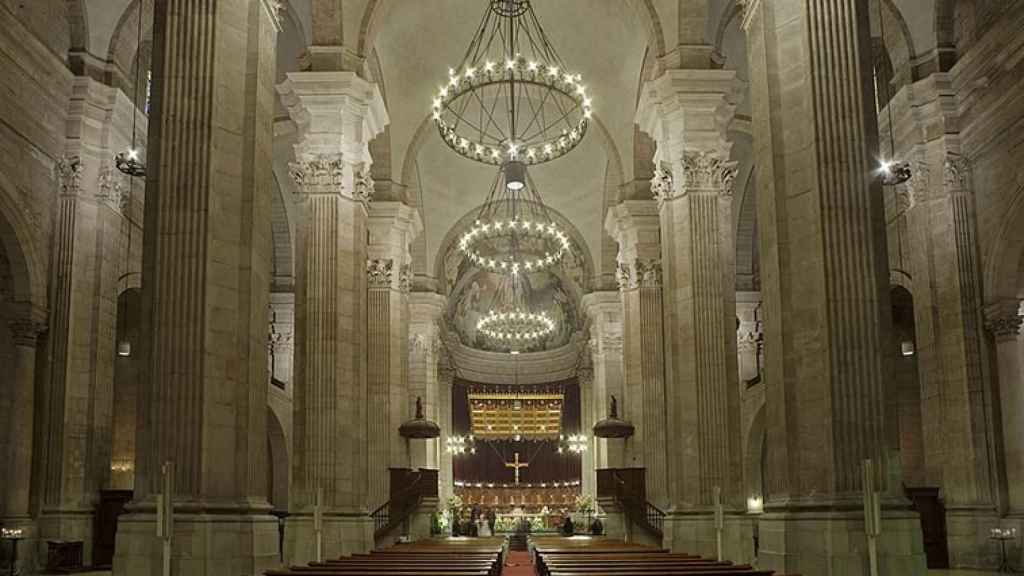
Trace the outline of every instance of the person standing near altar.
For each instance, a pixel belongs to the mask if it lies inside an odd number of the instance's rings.
[[[495,533],[495,529],[497,518],[496,512],[493,508],[489,508],[486,513],[486,517],[489,528],[492,535]]]

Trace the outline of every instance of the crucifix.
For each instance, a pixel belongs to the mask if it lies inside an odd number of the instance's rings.
[[[520,481],[520,469],[528,467],[529,465],[528,463],[524,462],[521,463],[519,459],[519,454],[517,451],[514,455],[514,462],[506,462],[505,465],[508,468],[513,468],[515,476],[514,477],[514,481],[515,485],[518,485]]]

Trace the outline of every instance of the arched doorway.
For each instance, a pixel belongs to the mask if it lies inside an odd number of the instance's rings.
[[[899,454],[903,473],[903,483],[910,487],[920,487],[926,484],[920,384],[913,295],[903,286],[893,286],[890,291],[893,331],[889,348],[893,363],[893,375],[890,387],[886,395],[886,421],[890,424],[887,428],[887,448]]]

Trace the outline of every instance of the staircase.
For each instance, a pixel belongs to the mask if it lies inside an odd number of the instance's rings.
[[[644,468],[631,468],[629,469],[606,469],[598,470],[598,498],[612,501],[615,507],[619,509],[631,523],[643,529],[660,542],[664,535],[665,512],[646,500],[645,491]]]
[[[528,551],[528,538],[527,534],[518,532],[513,534],[509,538],[509,549],[513,551]]]
[[[407,522],[420,507],[424,499],[430,497],[436,498],[438,493],[438,477],[437,470],[423,469],[418,470],[398,469],[391,469],[391,492],[390,499],[371,513],[374,524],[374,534],[375,540],[380,540],[400,526],[404,526],[406,533],[408,528]]]

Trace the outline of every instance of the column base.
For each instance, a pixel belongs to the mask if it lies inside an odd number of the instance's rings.
[[[38,519],[38,530],[39,536],[36,551],[39,559],[47,559],[48,547],[46,543],[48,540],[79,541],[83,542],[83,566],[92,566],[95,513],[93,509],[44,509]]]
[[[820,511],[771,512],[761,515],[758,521],[760,545],[758,567],[784,573],[857,576],[870,574],[867,539],[864,530],[863,513],[858,511]],[[877,542],[880,575],[924,576],[927,571],[919,518],[913,511],[883,511],[882,533]]]
[[[1024,517],[1018,517],[1015,524],[1008,518],[1001,521],[995,509],[946,508],[947,542],[951,568],[966,568],[993,569],[998,567],[1001,559],[1000,543],[989,539],[991,529],[999,527],[1018,527],[1018,533],[1022,532],[1020,528],[1024,526]],[[1011,560],[1011,565],[1019,563],[1020,546],[1018,542],[1007,542],[1007,553]],[[1014,563],[1011,551],[1016,551],[1018,562]]]
[[[323,514],[323,558],[329,559],[356,554],[366,553],[374,548],[373,521],[371,517],[363,513],[341,514]],[[285,549],[286,565],[303,565],[316,560],[316,540],[313,528],[312,514],[298,513],[288,517],[286,522]]]
[[[41,567],[40,557],[45,560],[46,556],[39,556],[40,543],[45,544],[45,540],[40,538],[36,523],[31,517],[9,517],[0,519],[0,527],[8,529],[21,529],[23,538],[17,542],[17,559],[15,563],[18,573],[25,574],[36,574]],[[9,573],[12,559],[13,543],[8,540],[2,540],[0,544],[0,573],[5,574]]]
[[[171,574],[185,576],[262,575],[266,570],[280,566],[278,546],[278,520],[269,514],[247,513],[184,513],[175,511],[171,552]],[[156,537],[156,515],[148,511],[124,514],[119,517],[113,571],[114,576],[161,576],[163,563],[163,540]]]
[[[664,535],[664,546],[675,552],[694,554],[713,559],[717,557],[717,536],[714,523],[714,516],[712,512],[694,513],[680,513],[676,512],[667,514],[665,520]],[[754,520],[749,515],[732,513],[725,516],[722,538],[723,559],[737,563],[753,563],[755,559],[754,554],[753,531]]]

